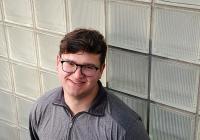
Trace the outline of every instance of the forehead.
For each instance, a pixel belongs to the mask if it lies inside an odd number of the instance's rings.
[[[70,53],[62,54],[61,57],[62,59],[67,60],[65,59],[73,61],[79,64],[100,64],[100,54],[95,54],[84,52],[80,52],[76,53]]]

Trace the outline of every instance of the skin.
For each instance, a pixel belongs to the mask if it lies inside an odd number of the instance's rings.
[[[99,87],[97,81],[101,78],[105,65],[106,64],[101,65],[100,62],[100,55],[83,52],[77,52],[79,53],[71,54],[73,53],[66,54],[62,54],[61,57],[57,55],[57,69],[58,77],[64,90],[64,96],[66,104],[68,105],[71,110],[73,116],[79,112],[86,111],[87,111],[92,103],[98,92]],[[69,74],[63,71],[62,68],[61,59],[66,60],[70,60],[78,64],[84,65],[85,64],[91,64],[95,65],[101,69],[97,70],[95,75],[91,77],[88,77],[81,73],[81,71],[80,66],[74,73],[70,74]]]

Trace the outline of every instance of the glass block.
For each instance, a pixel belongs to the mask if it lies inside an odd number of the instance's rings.
[[[15,89],[17,94],[32,98],[36,99],[40,94],[40,90],[39,75],[37,70],[33,68],[31,68],[24,66],[14,64],[13,66],[14,70],[14,75]]]
[[[29,118],[29,114],[32,107],[33,102],[19,98],[17,98],[17,102],[18,114],[19,125],[25,128],[28,128]]]
[[[16,104],[15,97],[13,95],[5,93],[6,92],[0,91],[0,119],[8,121],[12,123],[16,124],[17,120],[16,119]]]
[[[145,126],[146,129],[147,127],[147,102],[143,100],[134,98],[135,97],[131,97],[123,94],[124,93],[115,92],[117,91],[108,90],[109,93],[112,93],[119,97],[119,98],[133,110],[137,113],[139,114],[142,119]]]
[[[198,118],[199,121],[198,124],[197,136],[197,140],[199,140],[200,138],[200,115]]]
[[[0,9],[0,21],[2,21],[2,17],[1,6]]]
[[[12,91],[12,85],[10,72],[9,63],[6,61],[4,61],[0,59],[0,78],[1,76],[0,81],[0,89],[2,89],[8,91]]]
[[[70,0],[69,3],[70,3],[71,21],[71,27],[72,29],[77,28],[83,27],[88,28],[92,28],[98,30],[103,34],[105,34],[105,16],[104,1],[102,0]]]
[[[65,5],[64,0],[57,0],[55,3],[55,0],[35,0],[36,18],[36,23],[39,29],[40,28],[41,28],[53,31],[60,32],[66,32],[66,23]]]
[[[188,114],[174,110],[154,104],[151,104],[150,113],[150,138],[153,140],[193,140],[194,138],[195,117],[194,115]]]
[[[152,58],[152,63],[151,84],[151,92],[150,96],[151,100],[152,100],[175,107],[185,110],[194,112],[196,111],[197,101],[198,90],[199,80],[199,67],[194,65],[181,63],[179,62],[168,60],[164,60],[156,58]]]
[[[4,25],[0,24],[0,56],[8,57],[7,56],[7,51],[6,46],[5,35],[3,29],[4,31],[3,26]]]
[[[0,140],[19,140],[19,135],[18,132],[19,134],[17,127],[6,123],[1,121],[0,122]]]
[[[36,57],[36,52],[34,43],[34,39],[33,32],[31,31],[20,28],[11,27],[7,27],[9,45],[10,49],[11,58],[15,60],[20,61],[34,65],[36,65],[37,62]]]
[[[20,128],[20,140],[31,140],[30,137],[28,129],[26,129]]]
[[[40,73],[42,74],[41,77],[42,75],[43,89],[43,93],[47,91],[57,87],[61,85],[60,84],[56,74],[52,74],[45,72]]]
[[[107,77],[108,87],[116,90],[121,91],[126,93],[144,98],[147,98],[148,94],[147,95],[148,85],[148,56],[133,53],[120,50],[112,48],[109,49],[108,58],[108,66]]]
[[[151,10],[150,5],[137,4],[121,2],[116,2],[112,1],[109,3],[108,14],[108,20],[107,18],[108,24],[108,36],[107,34],[108,44],[110,45],[141,52],[148,53],[149,51],[149,40],[150,20],[150,14]]]
[[[155,0],[155,2],[161,4],[165,4],[174,6],[178,6],[192,8],[196,8],[200,9],[200,1],[198,0]]]
[[[148,2],[150,3],[152,0],[133,0],[135,1]]]
[[[59,50],[59,46],[60,40],[63,38],[56,36],[51,36],[43,34],[38,34],[39,47],[40,57],[41,67],[47,69],[51,70],[56,71],[56,58],[58,54]],[[48,54],[47,52],[48,50]]]
[[[190,11],[177,9],[169,8],[156,7],[155,9],[154,18],[152,49],[152,53],[157,55],[166,57],[185,61],[200,64],[200,52],[199,54],[200,48],[200,39],[199,41],[200,35],[200,30],[196,30],[200,28],[200,12]]]
[[[14,0],[16,1],[10,0],[3,0],[4,6],[5,16],[5,20],[9,22],[13,22],[26,25],[28,26],[32,26],[33,25],[32,20],[31,9],[30,0]]]

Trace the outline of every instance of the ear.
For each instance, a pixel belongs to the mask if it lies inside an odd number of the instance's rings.
[[[102,64],[100,67],[100,77],[98,78],[101,78],[103,72],[105,67],[105,64]]]
[[[57,55],[56,62],[56,71],[58,71],[58,69],[60,62],[60,57],[61,56]]]

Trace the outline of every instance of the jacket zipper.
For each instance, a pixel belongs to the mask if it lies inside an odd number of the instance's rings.
[[[71,135],[72,127],[74,122],[73,121],[73,117],[72,119],[69,125],[71,125],[69,127],[68,140],[71,140]]]
[[[71,121],[69,125],[70,125],[69,128],[68,140],[71,140],[71,136],[72,128],[76,118],[85,112],[79,112],[79,113],[72,117]]]

